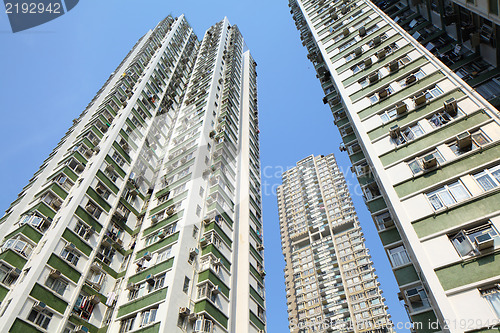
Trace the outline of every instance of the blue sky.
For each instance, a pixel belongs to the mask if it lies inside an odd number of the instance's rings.
[[[3,145],[0,157],[0,174],[4,175],[0,197],[0,209],[5,211],[72,124],[72,119],[78,116],[137,40],[168,14],[176,16],[184,13],[200,38],[206,29],[226,16],[232,24],[238,25],[253,56],[257,62],[261,137],[261,147],[265,245],[268,333],[288,333],[283,271],[284,262],[281,250],[275,188],[281,181],[281,173],[306,156],[335,153],[339,164],[346,171],[350,189],[385,296],[394,322],[408,322],[403,305],[397,300],[397,285],[372,220],[356,188],[357,182],[349,170],[350,163],[346,153],[339,153],[340,137],[329,108],[322,103],[323,93],[312,66],[306,58],[306,49],[302,46],[286,1],[196,0],[143,1],[121,0],[81,1],[73,10],[51,22],[20,33],[12,34],[5,12],[0,14],[0,74],[1,127],[0,138]]]

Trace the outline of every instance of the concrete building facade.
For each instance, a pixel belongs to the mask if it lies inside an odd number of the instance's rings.
[[[261,207],[256,65],[237,26],[224,19],[208,29],[200,42],[183,15],[176,18],[169,16],[142,37],[114,72],[21,193],[1,220],[2,244],[0,256],[0,326],[11,332],[207,332],[240,332],[257,333],[266,331]]]
[[[277,188],[282,246],[286,262],[285,279],[290,332],[392,332],[392,326],[368,249],[364,246],[364,237],[347,186],[343,173],[339,170],[334,155],[324,156],[310,156],[298,162],[297,166],[283,173],[283,184]]]
[[[417,35],[411,34],[370,1],[290,0],[289,4],[294,20],[325,93],[324,103],[330,106],[343,140],[339,150],[347,152],[364,193],[365,201],[374,219],[400,289],[399,297],[404,302],[415,332],[490,332],[497,329],[500,318],[500,267],[496,261],[500,247],[499,160],[500,121],[498,110],[420,42]]]

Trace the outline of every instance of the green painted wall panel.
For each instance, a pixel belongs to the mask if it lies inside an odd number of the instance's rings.
[[[107,212],[109,213],[111,207],[108,202],[99,195],[93,188],[89,187],[86,192],[86,194],[92,198],[97,204]]]
[[[220,227],[214,222],[212,222],[212,223],[205,227],[205,232],[212,230],[216,229],[215,230],[219,236],[221,236],[228,246],[231,247],[232,243],[232,241]]]
[[[13,324],[9,330],[9,333],[44,333],[44,331],[38,329],[34,326],[18,318],[16,318]]]
[[[49,306],[63,315],[68,305],[66,302],[44,287],[37,283],[36,282],[33,288],[30,293],[30,297],[31,296],[40,301],[41,301]]]
[[[197,313],[201,313],[199,312],[205,311],[209,314],[219,323],[225,328],[227,328],[228,318],[228,317],[207,300],[202,301],[195,304],[194,312]]]
[[[257,261],[258,262],[262,264],[263,263],[263,259],[261,255],[259,253],[253,246],[253,245],[250,244],[250,253],[254,256]]]
[[[401,237],[397,229],[396,228],[392,228],[392,229],[382,231],[379,235],[384,246],[401,240]]]
[[[122,306],[118,310],[118,318],[123,316],[141,309],[151,305],[165,300],[167,295],[167,288],[164,288],[149,294],[141,298],[128,303]]]
[[[8,239],[20,233],[26,236],[30,239],[36,243],[38,243],[42,237],[42,234],[31,226],[32,225],[25,224],[5,237],[5,239]]]
[[[88,328],[90,333],[98,333],[99,331],[99,329],[95,326],[82,319],[81,318],[74,315],[71,315],[69,319],[69,321],[78,326],[79,325],[81,325]]]
[[[114,143],[113,141],[113,146],[115,150],[119,152],[119,153],[129,164],[131,161],[131,159],[128,153],[126,153],[120,145],[115,141]]]
[[[3,260],[13,266],[22,270],[27,261],[26,259],[16,252],[10,249],[8,249],[0,254],[0,260]]]
[[[88,256],[90,255],[92,251],[92,247],[85,242],[78,236],[68,229],[66,229],[61,237],[72,243],[81,251],[86,255]]]
[[[427,312],[422,313],[412,316],[412,319],[415,324],[415,328],[418,328],[416,332],[423,333],[427,333],[440,331],[440,328],[435,315],[433,311],[432,310]]]
[[[113,193],[117,194],[119,190],[119,189],[104,173],[100,170],[98,170],[97,174],[97,178],[99,178],[104,184],[110,188]]]
[[[146,236],[174,222],[179,220],[183,215],[184,214],[184,210],[182,210],[165,219],[158,222],[152,226],[144,230],[143,235],[144,236]]]
[[[350,95],[350,98],[353,102],[359,100],[360,98],[368,96],[376,92],[386,85],[394,81],[398,77],[403,78],[403,76],[429,62],[424,56],[413,61],[402,67],[393,75],[389,75],[381,79],[375,83],[368,85],[364,88]],[[384,61],[384,63],[388,63]]]
[[[500,253],[493,253],[476,259],[458,263],[453,265],[436,270],[436,273],[444,289],[447,290],[500,275],[500,266],[498,262],[500,259]]]
[[[257,302],[259,304],[264,308],[265,306],[265,302],[264,300],[252,286],[250,284],[250,294]]]
[[[500,202],[500,191],[490,193],[488,196],[482,196],[476,199],[450,209],[420,220],[413,223],[414,228],[420,238],[427,236],[432,234],[461,224],[492,213],[498,211],[499,209],[498,203]]]
[[[410,111],[404,115],[397,118],[382,125],[373,130],[368,133],[370,140],[373,140],[389,133],[390,127],[391,127],[397,124],[401,127],[405,126],[419,118],[423,115],[422,111],[425,111],[425,114],[431,114],[443,108],[443,102],[453,97],[457,100],[465,95],[462,91],[458,90],[450,93],[440,95],[429,103],[425,108],[421,108],[414,110]]]
[[[227,258],[214,246],[213,245],[209,245],[202,249],[202,255],[206,255],[206,254],[210,253],[214,254],[217,258],[221,259],[224,266],[229,270],[230,270],[231,264]]]
[[[82,219],[82,220],[95,229],[98,233],[102,231],[102,226],[94,217],[89,214],[86,210],[79,206],[75,211],[75,215]]]
[[[396,186],[395,189],[400,198],[431,186],[463,172],[474,169],[475,166],[482,165],[500,159],[500,145],[497,145],[488,149],[480,150],[482,149],[477,149],[474,154],[470,155],[465,158],[456,160],[456,162],[448,164],[440,168],[430,172],[425,173]]]
[[[426,88],[437,82],[445,77],[443,73],[437,72],[423,78],[419,80],[414,84],[406,88],[392,94],[391,93],[391,97],[377,103],[375,103],[369,107],[364,109],[359,112],[359,117],[363,120],[371,115],[379,112],[383,109],[390,106],[395,104],[398,101],[414,94],[421,90]]]
[[[265,329],[265,325],[260,319],[257,315],[256,315],[250,310],[250,321],[260,329],[263,330]]]
[[[124,170],[108,155],[105,157],[105,161],[109,164],[113,166],[114,166],[115,171],[123,178],[124,178],[126,174]]]
[[[376,212],[387,207],[387,206],[383,197],[381,197],[377,199],[369,202],[367,204],[369,211],[372,213]]]
[[[188,193],[188,191],[186,191],[168,200],[164,203],[156,207],[150,211],[150,216],[155,214],[160,211],[177,202],[186,198]]]
[[[135,330],[134,333],[158,333],[160,329],[160,323],[159,323],[154,324],[154,325],[143,328],[144,329]]]
[[[45,204],[46,203],[41,202],[40,203],[30,209],[29,212],[37,211],[39,212],[46,217],[53,219],[57,213],[54,211]]]
[[[414,282],[419,280],[419,278],[415,269],[413,265],[410,265],[405,267],[397,269],[394,270],[394,274],[396,278],[397,282],[399,286],[402,286],[409,283]]]
[[[179,236],[179,232],[175,232],[177,233],[171,235],[167,237],[163,240],[159,242],[153,244],[141,250],[137,253],[136,258],[138,259],[144,256],[144,253],[149,252],[151,253],[168,245],[178,240]]]
[[[264,280],[260,275],[255,267],[254,268],[252,264],[250,264],[250,272],[251,274],[255,279],[261,283],[263,283]]]
[[[0,302],[4,302],[3,301],[8,293],[9,291],[9,289],[2,285],[0,285]]]
[[[128,281],[130,283],[134,283],[134,284],[140,281],[145,280],[148,275],[155,275],[159,273],[161,273],[168,270],[168,269],[172,268],[174,260],[174,258],[170,258],[162,263],[154,266],[154,267],[149,268],[137,274],[130,277]]]
[[[415,140],[411,141],[407,144],[400,147],[381,156],[380,159],[384,166],[386,166],[418,152],[432,146],[436,143],[446,139],[451,138],[465,131],[486,121],[491,118],[486,113],[482,112],[477,112],[467,118],[462,118],[451,124],[442,127],[426,135],[420,137]]]
[[[57,256],[53,254],[52,254],[47,263],[47,264],[53,268],[58,270],[64,275],[73,281],[73,282],[78,283],[79,280],[81,275],[78,271],[65,261]]]
[[[227,297],[229,297],[230,288],[217,276],[210,270],[206,270],[201,272],[200,272],[198,276],[198,283],[207,280],[211,281],[214,285],[218,285],[220,288],[223,294]]]

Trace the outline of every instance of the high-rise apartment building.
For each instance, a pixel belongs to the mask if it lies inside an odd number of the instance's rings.
[[[422,1],[418,0],[406,1],[382,0],[373,2],[418,41],[486,99],[494,106],[500,107],[500,98],[498,98],[500,86],[498,66],[500,60],[498,48],[500,37],[499,28],[500,20],[498,14],[499,9],[498,0],[483,1],[467,0],[440,0]]]
[[[285,271],[286,294],[290,327],[290,332],[392,332],[392,326],[377,279],[368,250],[365,246],[363,234],[351,199],[343,173],[338,168],[334,155],[324,156],[310,156],[298,162],[297,166],[282,174],[283,182],[277,189],[282,246],[286,264]]]
[[[369,0],[339,1],[311,0],[289,0],[291,12],[325,92],[324,103],[330,106],[343,140],[340,148],[348,153],[364,193],[365,201],[374,219],[400,289],[400,294],[416,332],[487,332],[493,326],[497,326],[500,318],[500,268],[498,264],[500,216],[499,196],[500,192],[499,158],[500,122],[498,111],[417,40]]]
[[[169,16],[141,38],[90,103],[10,207],[1,221],[2,242],[0,257],[0,326],[4,332],[207,332],[264,332],[266,328],[262,234],[256,64],[246,48],[240,30],[225,19],[211,27],[200,42],[184,17],[173,18]]]

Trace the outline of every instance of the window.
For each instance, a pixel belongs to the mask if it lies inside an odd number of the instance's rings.
[[[449,145],[449,148],[453,151],[456,156],[459,156],[469,151],[475,150],[479,147],[484,145],[490,142],[491,141],[480,129],[476,131],[471,133],[471,139],[472,143],[470,147],[468,148],[459,148],[458,142],[455,142]]]
[[[211,320],[207,320],[202,317],[196,320],[194,327],[195,332],[212,333],[213,331],[213,323]]]
[[[452,243],[457,251],[461,257],[463,257],[474,254],[478,254],[480,249],[479,250],[478,246],[485,246],[487,242],[490,242],[492,246],[499,236],[494,226],[489,222],[477,227],[462,230],[456,234],[449,236]]]
[[[7,240],[2,246],[2,252],[3,252],[9,249],[17,252],[26,258],[29,257],[33,249],[33,247],[29,242],[28,244],[27,239],[26,239],[19,235]]]
[[[118,152],[115,151],[112,156],[112,159],[121,167],[123,167],[125,163],[125,160],[120,156]]]
[[[492,287],[482,288],[480,289],[480,293],[483,298],[487,300],[498,318],[500,318],[500,290],[498,286],[499,285],[496,285]]]
[[[53,315],[53,313],[47,310],[38,310],[34,308],[33,308],[28,316],[27,320],[44,329],[48,329],[48,326]]]
[[[407,127],[403,129],[397,134],[396,138],[393,139],[397,145],[403,144],[413,140],[423,135],[425,133],[424,132],[418,123]]]
[[[391,261],[393,267],[397,267],[410,263],[410,260],[405,249],[403,245],[400,246],[392,249],[389,249],[389,254]]]
[[[122,320],[121,323],[119,333],[124,333],[133,330],[134,326],[135,318],[136,318],[135,316]]]
[[[414,174],[420,173],[421,172],[425,169],[425,165],[426,161],[431,157],[428,156],[433,156],[438,164],[442,164],[444,161],[444,159],[439,151],[436,150],[430,153],[429,153],[422,157],[418,157],[408,162],[408,165],[413,173]]]
[[[496,187],[500,184],[500,165],[498,166],[484,170],[484,171],[474,175],[474,177],[478,183],[484,191],[487,191]]]
[[[193,226],[193,228],[192,237],[196,239],[198,237],[198,233],[199,229],[197,226]]]
[[[91,228],[78,221],[76,224],[74,229],[73,229],[75,233],[86,240],[87,240],[90,238],[91,234]]]
[[[201,213],[202,208],[200,207],[202,206],[197,205],[196,211],[196,215],[199,217]]]
[[[100,215],[101,215],[102,211],[97,205],[90,201],[89,201],[86,206],[85,208],[87,212],[97,219],[99,219]]]
[[[141,322],[140,326],[142,327],[150,324],[154,322],[156,317],[157,310],[158,309],[154,308],[152,309],[151,309],[144,311],[140,314],[141,318]]]
[[[61,255],[61,257],[65,260],[72,264],[76,266],[80,257],[81,256],[77,253],[67,248],[67,246],[62,250]]]
[[[393,119],[397,117],[397,112],[396,108],[393,108],[379,115],[380,116],[383,123],[386,123]]]
[[[171,247],[169,247],[165,249],[158,253],[157,260],[156,262],[158,263],[166,260],[170,257],[171,249]]]
[[[17,279],[19,275],[20,271],[13,268],[2,263],[1,265],[0,263],[0,282],[8,286],[14,283]]]
[[[457,182],[447,185],[439,189],[427,194],[427,196],[434,210],[438,210],[464,200],[470,197],[469,193],[461,181],[457,181]]]
[[[183,287],[183,292],[187,294],[189,290],[190,280],[188,277],[185,277]]]
[[[45,284],[47,287],[60,295],[63,295],[65,290],[66,290],[68,283],[64,279],[58,278],[54,278],[49,276]]]

